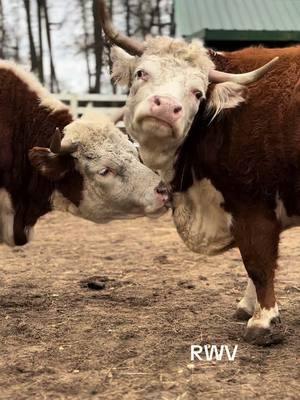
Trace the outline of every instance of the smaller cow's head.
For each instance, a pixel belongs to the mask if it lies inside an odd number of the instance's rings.
[[[103,116],[95,120],[80,119],[73,122],[64,128],[62,141],[59,129],[54,135],[49,149],[36,147],[31,150],[29,156],[32,164],[41,174],[52,182],[55,189],[53,199],[54,208],[64,209],[84,218],[100,223],[106,222],[114,219],[133,218],[146,215],[151,216],[161,215],[165,211],[168,200],[168,194],[166,188],[161,184],[158,175],[141,163],[135,146],[107,117]]]

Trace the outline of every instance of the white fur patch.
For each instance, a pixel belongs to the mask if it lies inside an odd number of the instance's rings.
[[[238,309],[242,309],[246,311],[247,313],[251,315],[254,313],[256,305],[257,300],[257,296],[255,287],[253,283],[252,279],[248,278],[248,281],[244,296],[238,304]]]
[[[15,246],[14,239],[14,233],[13,229],[14,221],[14,211],[10,195],[5,189],[0,189],[0,233],[1,237],[0,238],[2,242],[10,246]]]
[[[241,103],[245,101],[243,94],[245,90],[245,87],[239,84],[232,82],[226,82],[222,83],[216,84],[212,92],[207,106],[208,112],[212,114],[211,122],[222,110],[237,107]]]
[[[283,229],[289,228],[295,226],[299,226],[300,224],[300,216],[288,216],[286,210],[286,209],[282,201],[282,199],[281,201],[277,195],[277,202],[276,200],[277,205],[275,210],[276,216],[278,220],[281,224]]]
[[[174,193],[174,221],[179,234],[187,246],[193,251],[206,254],[215,254],[226,250],[234,240],[231,232],[232,216],[223,209],[221,205],[224,201],[222,194],[214,188],[209,179],[204,179],[194,183],[192,187],[185,193]]]
[[[256,327],[266,329],[270,328],[271,324],[271,321],[275,318],[279,316],[279,312],[277,303],[275,303],[275,306],[269,309],[263,308],[260,307],[259,303],[257,303],[256,309],[254,315],[249,320],[246,327],[251,328]]]
[[[133,71],[135,67],[136,61],[136,57],[130,55],[119,47],[113,46],[111,50],[111,59],[113,63],[113,68],[111,78],[121,85],[129,85]]]
[[[56,190],[52,193],[51,199],[52,209],[55,210],[72,213],[74,215],[78,215],[78,209],[74,204],[64,197],[61,193]]]
[[[68,107],[58,100],[45,88],[39,82],[34,75],[24,69],[24,67],[21,67],[14,63],[9,61],[0,60],[0,69],[5,69],[10,71],[28,86],[32,91],[36,93],[37,97],[40,99],[41,105],[50,109],[53,111],[64,109],[69,109]]]

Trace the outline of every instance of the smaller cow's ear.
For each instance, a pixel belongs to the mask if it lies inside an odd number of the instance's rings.
[[[210,94],[207,104],[207,112],[213,115],[213,119],[217,115],[223,110],[237,107],[238,105],[246,100],[247,88],[244,86],[236,83],[230,82],[220,83],[215,85]]]
[[[74,168],[74,159],[68,154],[56,154],[52,153],[49,149],[40,147],[33,147],[29,152],[29,159],[33,167],[37,169],[39,173],[50,180],[57,181],[63,178],[68,172]]]
[[[129,86],[131,81],[132,75],[134,71],[136,63],[136,57],[132,56],[122,49],[114,45],[111,50],[111,59],[113,64],[112,69],[112,78],[117,84]]]

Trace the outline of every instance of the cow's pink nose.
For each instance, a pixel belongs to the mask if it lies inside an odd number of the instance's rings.
[[[160,118],[170,123],[176,122],[180,118],[182,114],[182,105],[174,99],[170,97],[164,96],[158,96],[156,95],[149,98],[151,114],[156,117]]]

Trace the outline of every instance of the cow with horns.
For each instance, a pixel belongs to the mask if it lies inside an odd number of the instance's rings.
[[[150,169],[141,163],[135,146],[105,115],[99,118],[74,120],[69,108],[59,101],[38,83],[33,76],[14,64],[1,60],[0,65],[0,192],[0,241],[12,246],[26,244],[30,238],[32,229],[39,217],[54,209],[62,210],[98,223],[104,223],[113,219],[132,218],[147,215],[152,216],[161,215],[166,209],[168,194],[165,187],[160,182],[160,178]]]
[[[146,165],[157,171],[173,190],[173,215],[175,224],[182,239],[191,250],[202,253],[219,253],[233,246],[238,246],[248,275],[248,284],[243,299],[239,302],[235,317],[248,320],[245,338],[252,343],[264,345],[279,342],[284,338],[274,291],[274,279],[278,255],[279,238],[281,231],[300,222],[300,46],[283,49],[249,48],[240,51],[220,53],[205,48],[199,40],[187,43],[182,40],[165,37],[149,38],[143,43],[119,33],[112,25],[104,1],[99,0],[102,27],[110,41],[117,46],[112,48],[113,78],[122,85],[128,85],[130,89],[124,121],[128,132],[140,145],[140,154]]]

